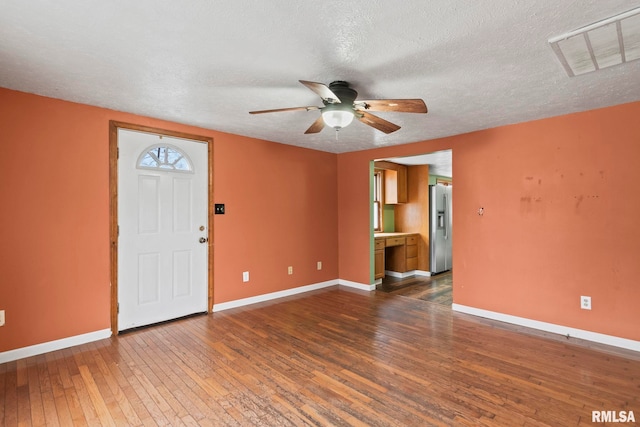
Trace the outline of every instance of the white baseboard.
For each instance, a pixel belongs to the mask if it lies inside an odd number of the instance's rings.
[[[422,276],[429,277],[432,275],[431,272],[422,270],[414,270],[414,274],[417,276]]]
[[[404,273],[387,270],[385,270],[385,275],[398,278],[404,278],[412,276],[431,276],[431,273],[427,271],[419,270],[413,270],[405,272]]]
[[[405,272],[403,273],[394,271],[386,270],[385,271],[385,276],[388,276],[398,278],[405,278],[410,276],[413,275],[413,272]]]
[[[217,312],[249,305],[295,295],[332,286],[339,285],[345,286],[368,291],[372,291],[375,290],[375,284],[370,285],[339,279],[335,279],[318,283],[285,290],[246,298],[217,304],[214,304],[213,308],[213,312]]]
[[[640,352],[640,341],[633,340],[579,329],[515,316],[462,305],[453,303],[452,310],[481,317],[535,329],[571,337],[636,351]]]
[[[318,283],[285,290],[236,300],[213,305],[213,312],[217,312],[230,309],[272,300],[315,290],[331,286],[338,285],[338,279]]]
[[[97,331],[83,334],[43,343],[7,351],[0,353],[0,363],[4,363],[42,354],[74,346],[96,341],[111,337],[111,329],[105,329]]]
[[[367,291],[371,291],[375,290],[376,286],[376,284],[364,284],[356,282],[349,281],[342,279],[338,279],[338,284],[340,285],[354,288]]]

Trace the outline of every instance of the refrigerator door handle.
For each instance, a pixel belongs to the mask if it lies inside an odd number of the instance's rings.
[[[443,220],[444,226],[444,239],[447,240],[448,238],[448,210],[447,197],[447,193],[443,194],[444,208],[444,222]]]

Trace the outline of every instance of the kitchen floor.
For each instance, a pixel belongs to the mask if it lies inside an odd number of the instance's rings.
[[[448,272],[442,273],[430,277],[420,276],[412,276],[405,278],[398,278],[387,276],[382,280],[382,284],[378,285],[376,290],[395,295],[399,295],[431,302],[451,307],[452,303],[452,271]]]

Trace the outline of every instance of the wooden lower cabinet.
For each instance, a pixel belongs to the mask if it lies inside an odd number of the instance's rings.
[[[374,275],[375,279],[380,279],[385,277],[385,239],[375,239],[375,243],[374,262],[375,266],[374,271]]]
[[[375,259],[375,279],[380,279],[385,277],[385,254],[384,250],[377,250],[374,255]]]
[[[406,238],[406,271],[410,271],[418,269],[418,245],[419,235],[413,235]]]
[[[384,240],[384,249],[381,254],[378,241],[383,239],[376,239],[376,251],[375,256],[376,262],[375,275],[376,279],[384,277],[384,270],[387,270],[402,273],[418,269],[419,252],[418,250],[419,234],[407,234],[407,235],[388,237]]]

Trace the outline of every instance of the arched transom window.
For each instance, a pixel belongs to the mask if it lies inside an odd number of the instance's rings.
[[[156,169],[179,172],[194,173],[192,163],[187,154],[178,148],[167,144],[158,144],[150,147],[139,156],[137,164],[137,168],[142,169]]]

